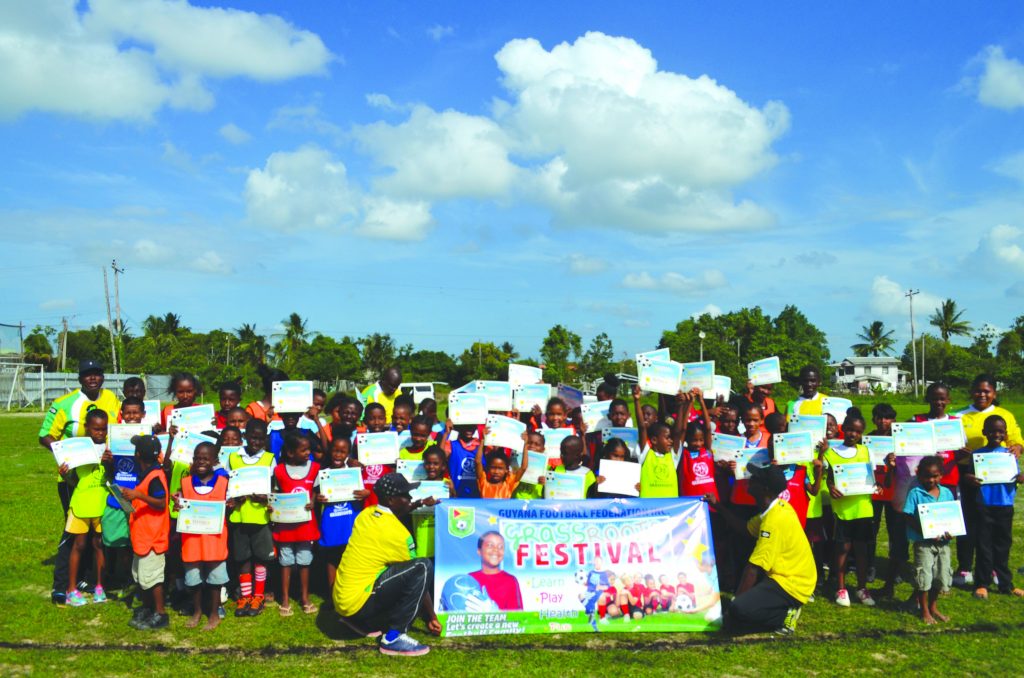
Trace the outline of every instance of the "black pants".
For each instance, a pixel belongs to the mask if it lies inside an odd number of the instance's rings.
[[[801,607],[801,603],[784,591],[779,584],[769,577],[765,577],[757,584],[735,598],[726,610],[724,625],[725,631],[735,635],[774,631],[782,627],[789,609]]]
[[[73,548],[75,537],[64,530],[60,539],[54,561],[53,582],[53,591],[63,593],[69,589],[69,566],[70,554]],[[66,482],[57,482],[57,491],[64,515],[64,519],[66,524],[70,503],[71,492]],[[91,549],[87,549],[87,553],[91,554]]]
[[[1012,577],[1008,562],[1012,541],[1012,524],[1014,512],[1014,506],[988,506],[977,504],[977,528],[975,586],[979,588],[991,588],[993,569],[998,577],[1000,591],[1007,592],[1013,588]]]
[[[426,558],[418,558],[406,562],[390,566],[377,578],[369,598],[360,610],[349,618],[355,625],[367,630],[379,630],[383,631],[396,630],[405,633],[416,617],[424,594],[432,577],[432,562]]]
[[[731,568],[733,575],[733,583],[734,587],[739,585],[743,572],[756,544],[756,539],[745,533],[731,532],[727,537],[730,541]],[[756,505],[732,504],[732,512],[745,523],[760,513]]]
[[[960,495],[962,510],[965,522],[966,534],[956,537],[957,571],[971,572],[973,568],[978,532],[978,522],[977,487],[967,486],[961,475]]]

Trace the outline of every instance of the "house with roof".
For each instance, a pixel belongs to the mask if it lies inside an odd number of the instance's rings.
[[[849,357],[828,366],[834,370],[833,381],[835,390],[861,394],[868,394],[880,388],[887,392],[901,392],[907,390],[910,385],[909,373],[905,370],[900,369],[900,359],[893,357],[880,356],[876,357]]]

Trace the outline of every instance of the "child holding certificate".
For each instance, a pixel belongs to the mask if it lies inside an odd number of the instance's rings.
[[[540,479],[545,475],[546,465],[539,468],[533,468],[530,474],[524,476],[512,496],[513,498],[529,500],[542,498],[544,486]],[[527,431],[526,454],[535,453],[545,454],[545,441],[543,435],[537,431]]]
[[[510,499],[528,467],[529,456],[526,450],[527,434],[523,432],[523,452],[521,456],[521,463],[517,469],[510,469],[508,457],[501,451],[493,451],[487,454],[487,467],[483,466],[483,457],[484,445],[478,445],[475,456],[475,467],[478,490],[480,498],[487,499]]]
[[[1024,481],[1024,475],[1020,474],[1011,450],[1004,446],[1007,441],[1007,422],[1001,415],[993,414],[985,418],[982,430],[987,442],[984,447],[974,450],[970,471],[964,474],[965,483],[975,489],[977,508],[977,526],[976,565],[974,579],[976,588],[974,596],[980,599],[988,599],[988,589],[993,585],[993,570],[998,577],[999,592],[1024,598],[1024,590],[1013,586],[1012,575],[1008,561],[1012,543],[1012,525],[1017,484]],[[1017,471],[1009,482],[983,482],[976,459],[978,455],[1007,455],[1007,465]]]
[[[122,571],[130,582],[131,557],[128,515],[114,495],[108,493],[107,502],[101,521],[103,546],[107,549],[107,563],[111,580]],[[133,455],[122,454],[114,455],[108,447],[101,460],[114,487],[134,488],[138,482],[138,471]],[[124,424],[141,424],[145,416],[145,405],[143,400],[135,397],[127,397],[122,401],[119,419]]]
[[[317,501],[321,506],[320,517],[320,535],[318,543],[320,554],[326,566],[328,590],[333,590],[334,582],[338,565],[350,538],[357,510],[361,503],[370,493],[364,488],[354,492],[354,501],[329,501],[323,494],[318,494]],[[351,444],[347,437],[339,436],[332,441],[327,469],[349,468]]]
[[[619,438],[611,438],[605,443],[600,456],[601,460],[606,460],[624,462],[631,461],[629,458],[629,451],[624,441]],[[600,490],[600,485],[604,483],[606,479],[603,475],[597,475],[595,480],[599,490],[594,494],[598,498],[628,498],[636,495],[630,495],[605,492]],[[638,485],[637,492],[640,489]]]
[[[482,444],[482,437],[479,433],[479,427],[474,424],[453,426],[458,436],[452,441],[448,435],[444,435],[440,443],[440,448],[447,454],[450,477],[455,486],[457,498],[478,498],[479,494],[474,459],[477,448]],[[446,429],[452,428],[450,419],[446,424]]]
[[[945,421],[958,418],[957,416],[948,414],[947,410],[951,401],[949,387],[940,381],[930,383],[926,391],[925,400],[929,407],[929,412],[914,415],[911,421],[919,423],[930,421]],[[970,457],[970,450],[966,446],[953,450],[937,450],[936,454],[943,460],[943,473],[940,484],[950,490],[956,497],[959,493],[960,464]],[[897,497],[900,491],[897,483],[896,491]]]
[[[657,422],[639,428],[639,443],[641,450],[639,462],[641,466],[641,498],[678,497],[679,490],[677,472],[680,456],[680,441],[672,436],[674,430],[664,423]],[[633,392],[635,413],[638,420],[643,420],[640,402],[642,391],[637,384]],[[678,420],[683,420],[681,415]]]
[[[562,473],[583,476],[584,480],[584,497],[592,498],[597,487],[596,478],[591,470],[584,465],[584,443],[581,437],[573,435],[563,439],[560,446],[560,458],[562,463],[554,469],[554,473]],[[524,452],[523,468],[525,469],[527,456]]]
[[[278,547],[281,576],[281,598],[279,612],[281,616],[292,616],[289,597],[292,569],[298,567],[300,583],[300,600],[303,613],[314,614],[318,608],[309,601],[309,569],[312,562],[313,542],[321,538],[316,518],[310,514],[310,518],[304,522],[274,523],[274,540]],[[311,460],[309,439],[292,430],[285,437],[282,449],[282,462],[274,468],[274,486],[279,494],[304,494],[307,500],[306,511],[313,512],[313,490],[321,465]]]
[[[183,530],[181,524],[181,555],[184,566],[184,583],[192,592],[193,615],[186,623],[186,628],[195,628],[201,620],[202,610],[202,592],[204,584],[208,592],[209,619],[203,630],[212,630],[220,624],[221,588],[229,582],[226,562],[228,555],[228,534],[226,521],[222,521],[219,532],[190,533]],[[226,502],[228,478],[224,470],[214,469],[217,462],[217,449],[212,443],[202,442],[195,449],[189,475],[183,478],[181,492],[174,496],[174,502],[180,513],[183,500],[194,500],[212,502]]]
[[[718,498],[717,488],[715,482],[715,462],[710,450],[712,423],[701,392],[697,391],[696,397],[699,401],[703,419],[689,421],[686,426],[685,439],[685,446],[681,454],[681,460],[678,470],[679,496],[692,496],[701,497],[707,494],[711,494]],[[687,408],[692,399],[687,397]]]
[[[179,372],[171,375],[167,393],[175,398],[175,402],[164,407],[161,413],[161,425],[164,431],[169,431],[168,422],[172,412],[176,409],[190,407],[196,405],[196,399],[202,392],[201,384],[195,376],[186,372]],[[214,422],[210,421],[210,427],[214,428]]]
[[[395,465],[371,464],[364,464],[359,461],[359,454],[358,445],[354,445],[353,452],[356,460],[363,471],[364,486],[369,493],[365,503],[368,506],[377,504],[377,498],[373,491],[373,487],[380,478],[389,473],[395,472]],[[381,433],[389,429],[385,407],[378,403],[369,403],[364,409],[366,432],[371,433]]]
[[[59,467],[60,474],[73,486],[65,532],[73,536],[73,546],[69,556],[69,568],[68,589],[66,593],[66,604],[74,607],[87,605],[87,601],[77,587],[80,561],[88,545],[92,550],[96,581],[92,602],[101,603],[107,601],[103,587],[104,553],[101,535],[101,519],[105,509],[108,493],[105,485],[106,469],[98,462],[85,464],[69,470],[67,463]],[[108,416],[104,410],[95,409],[88,412],[85,422],[85,432],[95,445],[106,447]]]
[[[948,533],[939,538],[925,539],[922,534],[922,527],[918,507],[933,503],[954,501],[953,493],[940,485],[942,461],[938,456],[926,456],[918,464],[916,474],[916,484],[909,489],[903,507],[907,540],[913,547],[915,571],[915,595],[923,621],[927,624],[935,624],[936,620],[945,622],[949,619],[937,610],[937,599],[941,593],[949,590],[952,580],[950,537]]]
[[[402,448],[399,453],[399,459],[414,460],[421,460],[426,449],[437,444],[431,437],[432,429],[430,418],[422,415],[417,415],[412,421],[409,427],[410,442],[409,446]],[[400,415],[395,415],[396,420]],[[396,408],[399,406],[396,401]]]
[[[900,566],[907,561],[908,546],[904,536],[906,532],[901,508],[894,505],[895,486],[886,480],[889,474],[888,461],[874,467],[875,482],[877,489],[872,498],[873,515],[872,530],[872,538],[868,546],[869,561],[867,579],[869,583],[875,581],[876,567],[877,537],[884,514],[886,524],[889,548],[889,564],[887,581],[882,596],[891,596],[896,576],[900,575]],[[896,418],[896,410],[889,403],[878,403],[872,409],[872,421],[875,429],[868,435],[875,436],[892,436],[892,425]],[[915,457],[909,475],[913,474],[918,462],[922,457]]]
[[[242,394],[242,387],[240,383],[235,381],[221,383],[218,389],[219,401],[219,409],[215,414],[216,428],[221,429],[228,425],[227,418],[229,413],[240,405]]]
[[[289,379],[286,373],[278,369],[270,368],[262,364],[257,367],[257,373],[260,377],[263,390],[263,395],[261,399],[250,403],[246,408],[251,418],[260,420],[268,423],[279,418],[274,412],[272,394],[274,381],[288,381]]]
[[[131,441],[135,447],[135,458],[141,480],[135,489],[121,488],[121,496],[132,503],[133,512],[130,517],[130,533],[133,552],[132,575],[142,592],[143,605],[136,609],[128,625],[138,630],[157,630],[169,627],[169,617],[165,612],[164,597],[165,555],[169,546],[168,484],[166,476],[158,461],[161,450],[160,442],[154,435],[133,436]]]
[[[416,547],[416,557],[422,557],[433,558],[436,527],[436,522],[434,510],[421,512],[417,511],[411,514]],[[423,454],[423,468],[427,481],[443,481],[447,485],[450,498],[456,496],[454,486],[447,474],[446,460],[444,454],[438,446],[434,445],[428,448]]]

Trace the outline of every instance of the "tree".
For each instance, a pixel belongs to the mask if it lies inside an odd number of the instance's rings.
[[[390,334],[374,333],[358,340],[357,344],[360,345],[365,379],[376,379],[384,369],[393,366],[396,353],[394,342]]]
[[[293,312],[282,323],[284,330],[284,335],[275,348],[279,363],[286,372],[291,371],[298,357],[299,350],[306,345],[310,333],[305,322],[298,313]]]
[[[179,315],[174,313],[169,312],[162,316],[158,316],[150,315],[146,317],[142,324],[144,336],[149,338],[158,339],[166,337],[172,339],[190,331],[189,329],[181,324],[181,319]]]
[[[569,360],[573,357],[578,357],[581,352],[581,339],[578,335],[559,324],[551,328],[542,343],[540,354],[545,364],[545,380],[550,383],[568,382],[570,370]]]
[[[424,350],[412,351],[399,362],[403,372],[403,380],[409,382],[445,382],[457,386],[455,382],[459,380],[458,366],[455,359],[450,355],[442,351]]]
[[[579,368],[582,379],[589,382],[599,379],[611,371],[614,354],[612,342],[606,333],[602,332],[593,338],[587,350],[581,358]]]
[[[253,367],[266,363],[269,350],[269,346],[266,337],[257,333],[254,325],[246,323],[239,328],[235,329],[235,334],[238,340],[238,345],[235,351],[240,363],[249,365]]]
[[[458,357],[457,377],[454,385],[460,385],[476,379],[491,380],[505,380],[507,376],[509,354],[491,342],[475,342]]]
[[[965,336],[970,334],[972,328],[969,322],[961,319],[966,310],[957,310],[956,302],[951,299],[945,299],[929,319],[929,323],[938,329],[943,340],[948,343],[952,336]]]
[[[505,341],[500,346],[501,351],[505,353],[509,356],[509,360],[513,361],[517,360],[520,356],[511,342]]]
[[[856,336],[863,341],[851,346],[857,356],[863,357],[870,356],[888,355],[895,341],[893,337],[894,331],[886,331],[883,322],[875,320],[868,326],[862,327],[862,332]]]
[[[340,379],[355,381],[361,377],[361,361],[357,346],[347,337],[339,341],[324,335],[317,335],[308,343],[299,344],[296,348],[288,372],[291,377],[311,380],[334,381]]]

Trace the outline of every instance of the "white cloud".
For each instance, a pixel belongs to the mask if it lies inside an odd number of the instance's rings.
[[[73,307],[75,303],[73,299],[69,298],[57,298],[44,301],[39,304],[40,310],[59,310],[71,308]]]
[[[984,70],[978,85],[978,101],[985,105],[1006,110],[1011,110],[1024,106],[1024,65],[1019,60],[1006,57],[1003,48],[999,46],[988,46],[984,53]]]
[[[168,0],[94,0],[80,13],[72,0],[35,0],[30,3],[0,3],[0,117],[15,117],[33,109],[89,118],[147,120],[163,106],[203,111],[213,106],[213,96],[204,86],[203,78],[245,77],[265,81],[282,80],[302,75],[323,73],[331,56],[319,37],[272,15],[216,8],[202,8]]]
[[[426,32],[434,41],[439,42],[444,38],[454,35],[455,30],[453,26],[436,24],[425,30]]]
[[[704,315],[708,315],[714,318],[721,316],[723,312],[721,308],[714,304],[710,303],[703,308],[691,314],[692,319],[697,319]]]
[[[192,260],[191,265],[197,271],[214,274],[223,274],[232,272],[232,267],[216,252],[208,249]]]
[[[372,107],[391,112],[398,111],[407,111],[412,109],[412,106],[396,104],[388,95],[381,93],[373,92],[365,95],[366,103]]]
[[[665,273],[656,278],[647,272],[633,273],[628,274],[623,278],[622,285],[627,288],[638,289],[658,289],[675,293],[684,296],[690,296],[711,290],[723,288],[729,284],[721,270],[709,269],[696,278],[687,277],[674,272]]]
[[[592,257],[577,253],[567,256],[567,261],[570,272],[576,275],[590,275],[600,273],[607,269],[608,265],[607,261],[598,257]]]
[[[989,165],[988,169],[996,173],[1015,180],[1024,184],[1024,150],[1004,157]]]
[[[370,237],[395,240],[417,240],[422,239],[433,222],[429,203],[421,201],[396,201],[379,197],[369,197],[364,201],[365,209],[365,216],[358,230],[360,234]]]
[[[135,242],[132,248],[134,259],[142,263],[155,263],[161,260],[162,254],[160,249],[155,241],[148,239],[140,239]]]
[[[654,289],[658,286],[653,276],[646,272],[639,273],[630,273],[625,276],[622,282],[623,287],[634,289]]]
[[[339,140],[344,136],[342,129],[335,124],[324,118],[318,106],[314,104],[300,106],[283,106],[275,110],[271,119],[266,126],[268,130],[280,129],[291,131],[310,131]]]
[[[228,123],[219,128],[219,135],[230,143],[237,145],[246,143],[251,139],[251,135],[243,129],[233,123]]]
[[[909,317],[909,299],[905,296],[908,288],[884,275],[874,277],[872,284],[872,292],[870,304],[872,310],[884,316],[898,316]],[[915,319],[919,322],[926,322],[926,318],[941,304],[942,300],[937,295],[922,291],[913,297]]]
[[[975,257],[977,263],[988,268],[997,267],[1010,267],[1010,273],[1016,275],[1024,272],[1024,249],[1021,245],[1024,240],[1024,229],[1003,224],[994,227],[980,239],[978,250]]]

